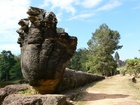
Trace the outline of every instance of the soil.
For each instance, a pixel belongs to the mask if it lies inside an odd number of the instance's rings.
[[[76,99],[78,101],[75,101],[75,105],[140,105],[140,79],[138,78],[136,78],[137,82],[135,83],[132,82],[131,77],[132,76],[127,75],[123,76],[121,75],[118,75],[114,76],[107,78],[104,80],[94,83],[90,84],[90,85],[83,88]]]

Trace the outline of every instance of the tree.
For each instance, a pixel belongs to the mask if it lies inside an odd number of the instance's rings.
[[[14,66],[10,69],[10,79],[23,79],[22,72],[21,71],[21,67],[20,56],[15,56],[15,60],[16,62]]]
[[[135,74],[137,76],[138,73],[139,75],[140,71],[140,59],[136,58],[134,59],[130,59],[126,60],[126,64],[127,72],[130,74]]]
[[[75,70],[86,71],[88,70],[87,63],[86,65],[88,58],[88,50],[86,49],[78,49],[75,53],[71,60],[70,61],[67,67]]]
[[[5,80],[9,80],[10,78],[10,73],[9,73],[11,68],[12,68],[16,61],[15,62],[14,55],[10,52],[12,51],[7,51],[3,50],[0,55],[0,74],[1,72],[0,77],[0,81],[1,79]]]
[[[112,55],[114,52],[114,51],[119,49],[123,47],[117,44],[119,44],[120,34],[116,31],[109,29],[109,28],[106,24],[102,24],[99,28],[100,29],[96,29],[95,33],[92,34],[92,38],[88,41],[89,50],[93,60],[92,63],[92,65],[90,65],[90,68],[92,68],[91,72],[94,71],[95,71],[102,74],[107,75],[105,76],[113,75],[116,69],[117,65],[116,66],[116,61],[114,59]]]

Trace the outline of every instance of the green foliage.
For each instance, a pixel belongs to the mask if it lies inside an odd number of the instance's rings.
[[[86,63],[88,59],[88,55],[87,57],[88,53],[88,50],[86,49],[80,49],[78,50],[77,50],[72,58],[69,63],[67,67],[73,69],[77,70],[86,71],[88,68],[86,64]]]
[[[10,75],[9,72],[12,67],[15,63],[16,62],[14,58],[14,55],[10,52],[12,51],[7,51],[3,50],[0,55],[0,69],[1,75],[0,79],[10,80],[8,79],[10,79]]]
[[[136,75],[140,73],[140,59],[136,58],[138,59],[129,59],[126,61],[126,65],[127,71],[129,74],[135,74]]]
[[[28,90],[22,90],[17,93],[19,94],[31,94],[32,93],[30,89],[26,89]]]
[[[107,76],[112,75],[115,73],[116,67],[117,67],[116,62],[113,57],[112,55],[114,52],[114,51],[119,49],[123,47],[119,45],[118,45],[120,37],[120,34],[116,31],[114,31],[108,28],[109,27],[105,24],[102,24],[99,29],[96,30],[94,34],[93,32],[92,38],[88,41],[88,43],[90,53],[88,54],[92,54],[90,56],[92,57],[92,61],[90,60],[89,60],[91,65],[90,66],[90,70],[91,72],[95,72],[103,74]]]
[[[122,67],[118,67],[117,70],[119,70],[120,74],[122,74],[124,76],[126,74],[127,70],[126,66],[120,66]]]
[[[29,85],[28,89],[19,91],[18,94],[21,94],[32,95],[30,94],[34,95],[39,94],[39,92],[32,88],[34,87],[30,86]]]
[[[15,58],[16,62],[14,66],[10,69],[10,79],[23,79],[22,72],[21,71],[21,67],[20,56],[16,56]]]
[[[22,78],[20,64],[20,57],[17,57],[10,52],[12,51],[9,51],[3,50],[0,55],[0,80],[4,81],[8,81],[13,79]]]

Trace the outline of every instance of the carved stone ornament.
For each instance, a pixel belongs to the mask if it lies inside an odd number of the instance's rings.
[[[22,19],[21,19],[18,24],[22,27],[16,31],[19,35],[18,42],[19,45],[20,43],[21,53],[21,64],[22,72],[24,77],[34,89],[40,93],[52,93],[57,90],[56,89],[64,73],[66,67],[69,61],[73,55],[77,45],[77,39],[78,38],[69,36],[68,33],[64,32],[57,32],[57,19],[54,13],[52,12],[47,12],[44,10],[39,8],[31,7],[30,7],[27,12],[29,16],[28,18]]]

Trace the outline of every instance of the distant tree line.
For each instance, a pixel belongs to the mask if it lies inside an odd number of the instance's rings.
[[[12,51],[8,51],[4,50],[0,53],[0,81],[7,81],[11,80],[22,79],[21,67],[20,60],[20,56],[15,56],[15,55],[10,52]]]

